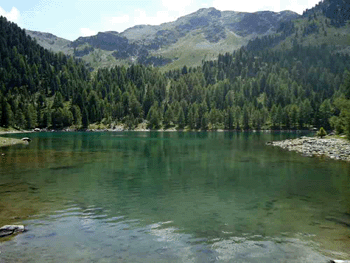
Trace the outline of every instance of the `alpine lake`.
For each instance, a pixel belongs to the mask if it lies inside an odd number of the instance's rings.
[[[350,210],[350,164],[342,161],[304,157],[297,153],[287,151],[264,144],[268,141],[300,137],[301,133],[177,132],[44,132],[40,133],[4,135],[15,138],[29,136],[32,140],[29,144],[0,148],[0,226],[11,224],[23,224],[28,231],[14,236],[0,239],[0,262],[327,262],[331,259],[350,259]]]

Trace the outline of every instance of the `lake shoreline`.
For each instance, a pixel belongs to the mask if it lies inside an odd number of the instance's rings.
[[[2,137],[1,135],[14,134],[29,133],[33,133],[34,131],[35,130],[29,131],[31,130],[0,130],[0,144],[0,148],[14,145],[23,144],[28,144],[28,142],[23,140],[9,137]]]
[[[271,129],[253,130],[239,130],[235,129],[231,130],[225,129],[214,129],[200,130],[192,129],[194,130],[183,128],[185,129],[180,129],[172,127],[173,128],[161,129],[138,128],[132,129],[127,129],[122,126],[117,126],[113,128],[104,128],[96,129],[92,128],[82,129],[71,128],[55,129],[41,129],[35,128],[38,130],[16,130],[0,131],[0,135],[9,134],[33,133],[38,132],[260,132],[265,133],[278,132],[301,133],[310,132],[314,132],[311,130],[275,130]]]
[[[9,130],[7,131],[0,131],[0,135],[9,134],[15,134],[28,133],[32,133],[36,131],[32,130]]]
[[[314,137],[304,137],[293,139],[289,139],[281,141],[277,141],[267,142],[266,145],[276,146],[289,151],[294,151],[300,153],[304,156],[309,157],[325,157],[329,159],[346,161],[350,163],[350,141],[340,138],[335,138],[332,136],[324,138]]]
[[[20,139],[11,138],[7,137],[0,137],[0,148],[5,147],[6,147],[14,145],[22,144],[26,144],[29,143]]]

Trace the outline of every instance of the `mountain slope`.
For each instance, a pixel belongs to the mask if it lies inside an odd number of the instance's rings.
[[[135,26],[120,33],[112,31],[106,32],[99,32],[96,36],[82,37],[68,44],[57,41],[52,43],[52,37],[44,34],[29,32],[33,37],[38,39],[38,43],[47,48],[49,44],[51,49],[55,51],[62,51],[82,58],[95,68],[120,64],[128,64],[138,62],[147,65],[164,66],[168,69],[185,65],[192,66],[200,65],[202,60],[212,59],[220,53],[231,52],[239,48],[253,38],[274,33],[278,27],[279,23],[289,21],[298,17],[296,13],[288,11],[277,13],[268,11],[252,13],[246,13],[230,11],[222,12],[213,8],[206,8],[180,18],[173,22],[165,23],[158,26],[142,25]]]
[[[56,54],[41,47],[14,24],[7,22],[5,18],[0,18],[0,127],[33,128],[37,126],[44,128],[81,127],[112,127],[118,123],[132,129],[138,126],[153,128],[222,129],[257,129],[308,129],[314,127],[335,128],[341,133],[349,119],[346,108],[342,107],[342,98],[349,98],[350,75],[346,70],[350,68],[349,54],[334,54],[334,48],[324,45],[305,46],[294,42],[292,48],[267,48],[256,51],[244,46],[235,52],[219,55],[216,60],[206,61],[199,67],[191,68],[185,67],[163,73],[157,69],[140,65],[133,65],[126,67],[100,68],[93,74],[89,74],[86,67],[78,61],[61,53]],[[294,22],[281,23],[277,30],[281,35],[289,38],[295,30]],[[313,34],[314,27],[309,27],[302,31],[305,36]],[[206,36],[193,34],[200,42]],[[89,44],[84,44],[86,48],[91,48],[93,41]],[[269,39],[273,39],[274,35],[269,35]]]
[[[61,38],[58,37],[50,33],[44,33],[36,31],[26,30],[25,29],[26,34],[30,36],[35,39],[36,39],[37,43],[43,47],[54,52],[62,52],[66,54],[72,54],[71,41]]]
[[[301,17],[298,18],[289,22],[282,22],[276,33],[272,35],[260,37],[250,41],[246,47],[250,50],[260,50],[273,48],[276,50],[282,49],[284,50],[289,49],[296,45],[311,46],[331,45],[334,53],[350,53],[350,25],[348,21],[350,20],[350,4],[342,0],[324,0],[311,9],[306,10]]]

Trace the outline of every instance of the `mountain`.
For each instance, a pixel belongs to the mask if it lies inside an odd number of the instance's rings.
[[[199,67],[183,67],[165,73],[153,67],[136,64],[127,67],[119,66],[108,68],[101,68],[90,74],[85,63],[61,52],[57,53],[51,52],[42,47],[15,24],[0,16],[0,127],[10,127],[31,129],[35,127],[60,129],[64,127],[81,128],[112,128],[116,125],[123,125],[129,129],[149,127],[155,129],[163,128],[201,130],[214,129],[258,130],[265,129],[306,129],[315,128],[336,129],[337,133],[347,132],[350,136],[350,72],[350,55],[335,49],[334,45],[316,44],[310,41],[325,34],[322,26],[325,18],[322,13],[307,14],[295,20],[280,22],[274,34],[266,34],[261,38],[256,38],[236,51],[218,55],[215,59],[203,62]],[[131,45],[141,50],[153,41],[146,39],[150,43],[132,42],[115,31],[84,39],[76,48],[70,44],[75,52],[93,48],[91,53],[102,52],[102,47],[112,54],[116,46],[124,46],[125,50]],[[347,29],[346,22],[344,26],[329,25],[326,29],[325,40],[330,39],[329,33]],[[59,41],[53,35],[44,35],[46,39],[51,39],[51,45],[60,46]],[[266,28],[252,29],[245,27],[246,33],[257,34],[258,29],[265,32]],[[197,32],[187,26],[188,34],[194,34]],[[201,20],[200,27],[204,27],[206,20]]]
[[[93,68],[138,62],[146,65],[163,66],[168,69],[185,65],[192,66],[199,66],[203,60],[209,60],[215,58],[220,53],[231,52],[248,43],[250,39],[275,33],[280,23],[296,19],[299,15],[290,11],[285,11],[278,13],[268,11],[251,13],[228,11],[220,11],[213,8],[205,8],[180,18],[173,22],[165,23],[157,26],[145,25],[138,25],[128,29],[121,33],[112,31],[106,32],[99,32],[96,36],[86,37],[81,37],[72,42],[58,38],[50,34],[28,31],[28,34],[37,39],[39,44],[54,51],[62,51],[67,54],[73,54],[89,63]]]
[[[350,20],[350,5],[349,1],[341,0],[324,0],[320,2],[315,6],[315,7],[309,10],[308,9],[302,14],[305,16],[314,15],[312,14],[318,13],[318,14],[322,13],[323,15],[331,20],[330,23],[335,26],[338,27],[345,26],[346,22]]]
[[[58,37],[50,33],[44,33],[36,31],[26,30],[25,30],[27,35],[31,36],[32,38],[36,39],[37,43],[48,50],[50,50],[54,52],[60,52],[60,51],[66,54],[72,55],[73,54],[71,46],[71,41],[61,38]]]
[[[275,34],[265,36],[250,40],[247,46],[248,50],[261,50],[265,49],[284,50],[289,49],[296,45],[309,46],[331,46],[334,53],[350,53],[350,14],[350,5],[347,1],[339,0],[325,0],[320,2],[313,8],[305,10],[302,16],[288,22],[281,22]]]

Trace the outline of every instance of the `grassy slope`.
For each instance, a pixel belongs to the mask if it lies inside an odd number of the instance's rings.
[[[50,38],[46,37],[45,33],[39,34],[39,35],[29,30],[26,30],[26,33],[33,38],[35,38],[38,44],[45,48],[54,52],[62,52],[66,54],[72,55],[73,53],[73,48],[69,47],[71,41],[62,38],[56,37]]]
[[[232,52],[248,42],[248,39],[240,37],[229,31],[227,31],[227,38],[216,43],[211,43],[204,38],[203,34],[200,33],[190,34],[180,39],[174,44],[167,47],[164,47],[159,50],[152,53],[153,56],[160,56],[171,59],[174,61],[161,68],[162,71],[166,71],[177,68],[181,68],[185,65],[190,66],[199,66],[202,64],[202,60],[209,60],[216,59],[219,53]],[[112,67],[116,65],[129,65],[133,62],[129,59],[125,60],[116,60],[112,55],[113,51],[107,51],[99,49],[95,49],[94,51],[82,57],[88,64],[95,69],[103,67]]]
[[[94,51],[89,53],[89,54],[82,57],[82,59],[86,62],[90,64],[90,66],[96,69],[104,67],[108,67],[107,68],[114,66],[118,64],[116,59],[111,55],[112,53],[111,51],[107,51],[99,49],[95,49]]]
[[[179,39],[179,41],[171,46],[165,47],[158,51],[153,54],[156,55],[160,55],[166,58],[169,58],[174,60],[173,62],[161,68],[162,71],[165,71],[177,68],[181,68],[185,65],[190,66],[200,66],[203,60],[209,60],[216,59],[219,53],[232,52],[247,43],[247,39],[240,37],[229,31],[227,31],[227,38],[216,43],[211,43],[204,38],[203,34],[200,33],[196,34],[190,34],[183,38]]]
[[[161,56],[165,58],[169,58],[174,61],[161,68],[162,72],[177,68],[181,68],[185,65],[190,66],[200,66],[203,60],[209,60],[216,59],[219,53],[231,52],[239,48],[247,43],[249,39],[239,36],[226,29],[227,38],[216,43],[211,43],[205,39],[204,35],[198,31],[190,33],[186,36],[181,38],[175,43],[152,53],[153,56]],[[337,28],[330,26],[326,26],[325,17],[319,14],[316,20],[308,21],[307,17],[295,20],[295,26],[299,28],[298,33],[290,36],[274,48],[277,49],[287,49],[292,47],[292,44],[295,39],[300,43],[306,46],[311,45],[318,45],[325,44],[337,46],[337,51],[350,53],[350,23],[341,28]],[[97,69],[103,67],[112,67],[116,65],[129,65],[134,62],[132,58],[124,60],[117,60],[112,56],[112,52],[99,49],[96,49],[89,54],[82,57],[83,60],[90,64],[92,68]],[[48,37],[43,40],[38,40],[39,44],[53,51],[61,50],[68,54],[73,54],[73,49],[68,47],[69,41],[58,37],[54,39]],[[313,22],[317,23],[320,29],[318,33],[313,33],[306,36],[302,36],[302,28]],[[323,28],[325,29],[326,33],[324,33]]]

